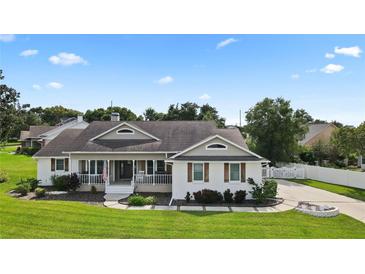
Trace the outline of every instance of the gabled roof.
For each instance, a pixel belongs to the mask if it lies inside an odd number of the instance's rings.
[[[239,146],[247,149],[244,139],[238,129],[218,129],[214,122],[208,121],[128,121],[128,124],[138,128],[158,138],[158,140],[151,139],[149,140],[125,139],[121,140],[114,140],[92,139],[105,132],[122,124],[124,122],[104,121],[94,121],[85,129],[78,134],[77,138],[69,139],[65,135],[61,134],[54,139],[44,148],[42,148],[35,156],[52,156],[52,149],[43,150],[52,144],[53,148],[55,143],[65,147],[65,152],[82,153],[114,153],[123,152],[127,153],[140,152],[153,152],[176,153],[182,151],[191,146],[213,135],[219,135],[234,143]]]
[[[40,135],[44,134],[49,131],[50,131],[57,127],[55,126],[30,126],[29,131],[22,131],[20,136],[20,140],[22,141],[28,138],[39,138],[40,136]]]
[[[303,145],[310,141],[313,138],[318,135],[326,129],[326,128],[330,127],[334,127],[336,126],[330,123],[319,123],[313,124],[313,123],[308,125],[309,130],[308,131],[305,136],[303,140],[299,141],[299,143]]]

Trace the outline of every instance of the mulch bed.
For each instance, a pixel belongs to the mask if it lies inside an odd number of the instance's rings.
[[[94,194],[90,192],[68,192],[67,194],[49,195],[45,194],[47,195],[44,197],[36,198],[38,197],[31,198],[34,200],[53,200],[72,201],[83,202],[89,204],[97,205],[101,205],[102,206],[104,202],[104,197],[105,193],[103,192],[98,192]]]
[[[205,204],[197,202],[193,200],[192,200],[188,203],[184,200],[175,200],[173,201],[173,205],[182,206],[216,206],[221,207],[219,206],[244,207],[265,207],[274,206],[282,203],[284,199],[278,198],[274,199],[266,200],[262,203],[258,203],[254,200],[246,200],[242,203],[228,203],[224,202],[218,203],[213,203]]]

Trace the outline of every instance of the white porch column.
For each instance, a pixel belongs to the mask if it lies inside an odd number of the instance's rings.
[[[107,185],[111,184],[110,183],[110,160],[107,160]]]
[[[91,180],[90,175],[90,168],[91,170],[90,165],[90,160],[88,160],[88,183],[90,186],[90,178]]]
[[[155,160],[153,160],[153,185],[155,185]]]
[[[134,182],[135,176],[135,160],[132,160],[132,172],[133,170],[132,177],[132,182]]]

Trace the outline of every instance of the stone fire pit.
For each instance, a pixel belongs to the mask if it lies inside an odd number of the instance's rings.
[[[325,205],[317,205],[306,202],[299,202],[296,208],[295,208],[297,211],[317,217],[334,217],[338,215],[340,210],[336,207]]]

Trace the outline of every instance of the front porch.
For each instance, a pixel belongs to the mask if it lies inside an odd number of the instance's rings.
[[[87,187],[87,185],[95,185],[100,187],[104,187],[106,193],[133,193],[134,191],[145,192],[171,192],[172,176],[172,170],[171,165],[167,164],[164,160],[79,160],[78,165],[79,168],[78,175],[83,188]]]

